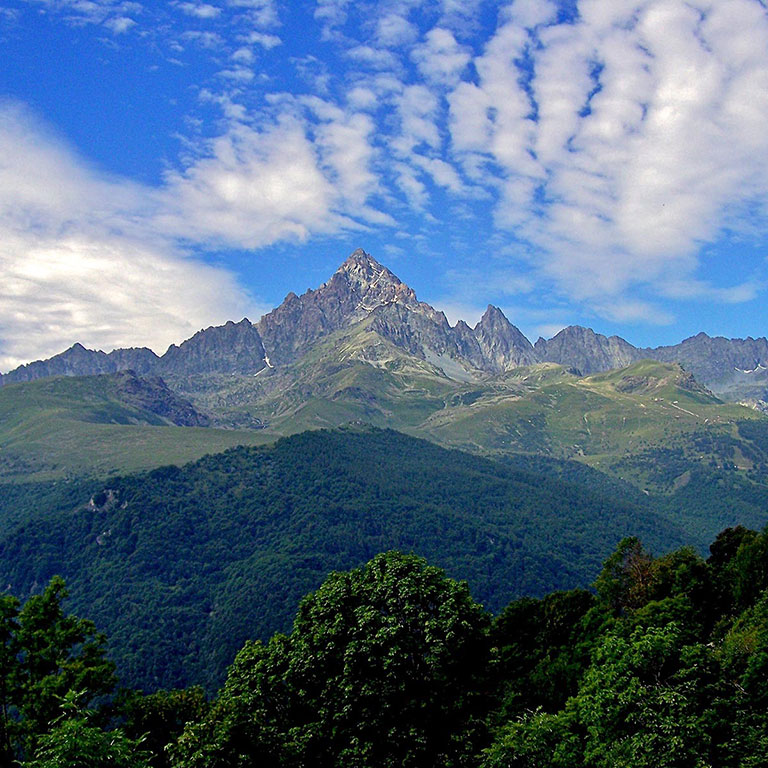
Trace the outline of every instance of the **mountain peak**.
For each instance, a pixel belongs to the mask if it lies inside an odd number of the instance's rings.
[[[643,357],[642,352],[623,339],[617,336],[607,337],[583,326],[571,325],[558,332],[555,336],[548,340],[540,338],[536,343],[535,348],[542,360],[557,363],[566,367],[578,369],[584,375],[627,366]]]
[[[354,297],[356,309],[368,313],[378,306],[397,303],[415,307],[418,303],[414,292],[387,268],[362,249],[356,249],[339,268],[328,282],[319,291],[350,291],[350,297]]]
[[[528,339],[513,325],[509,321],[499,307],[489,304],[481,319],[474,328],[474,334],[478,341],[485,360],[497,371],[502,371],[523,365],[528,365],[537,361],[536,354]]]
[[[352,252],[344,263],[336,270],[336,274],[346,274],[371,279],[385,273],[400,282],[389,270],[373,258],[370,253],[366,253],[361,247]]]
[[[379,270],[383,269],[382,265],[377,262],[371,255],[365,252],[362,248],[358,248],[350,254],[337,271],[349,271],[356,268],[371,268]]]
[[[487,326],[490,324],[502,323],[503,324],[509,324],[508,320],[501,309],[491,304],[487,304],[487,308],[477,326]]]

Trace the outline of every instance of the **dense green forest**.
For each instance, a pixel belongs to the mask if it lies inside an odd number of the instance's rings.
[[[475,596],[488,610],[498,611],[513,598],[589,584],[604,558],[625,534],[638,535],[658,552],[685,542],[684,531],[652,509],[647,497],[586,468],[562,469],[562,462],[544,466],[502,464],[441,447],[391,431],[361,427],[297,435],[266,447],[232,449],[180,468],[168,467],[99,484],[59,483],[59,500],[50,486],[12,487],[5,513],[6,534],[0,538],[0,582],[21,597],[36,593],[57,573],[67,581],[72,611],[86,614],[107,632],[122,680],[149,691],[198,683],[215,691],[239,647],[249,638],[267,639],[277,631],[287,631],[301,596],[318,587],[329,572],[359,566],[379,552],[394,549],[423,556],[455,577],[466,579]]]
[[[199,688],[141,693],[116,687],[104,640],[90,622],[63,614],[64,585],[59,578],[23,605],[8,595],[0,602],[2,638],[2,765],[18,760],[35,768],[107,768],[243,768],[256,765],[272,768],[389,768],[395,765],[407,768],[617,768],[755,768],[768,764],[768,534],[739,527],[724,530],[712,544],[706,560],[688,546],[654,558],[637,538],[625,538],[603,564],[591,590],[575,589],[513,600],[495,617],[475,601],[466,582],[457,582],[419,557],[389,551],[350,571],[335,572],[301,601],[290,634],[244,643],[217,695],[208,699]]]

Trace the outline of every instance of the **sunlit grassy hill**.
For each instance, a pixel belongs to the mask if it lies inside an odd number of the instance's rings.
[[[174,463],[183,463],[239,444],[257,444],[271,440],[258,431],[236,431],[174,425],[170,420],[147,408],[127,401],[125,392],[116,383],[117,376],[62,377],[0,387],[0,480],[17,480],[30,481],[124,473]]]

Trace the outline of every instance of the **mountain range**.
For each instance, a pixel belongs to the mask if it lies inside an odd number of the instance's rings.
[[[233,446],[262,444],[310,429],[330,429],[354,422],[395,429],[448,447],[486,455],[536,454],[558,459],[573,459],[646,490],[667,493],[686,484],[693,469],[703,467],[739,472],[762,484],[768,477],[768,421],[765,414],[768,351],[766,339],[726,340],[699,335],[674,346],[639,350],[621,339],[574,326],[534,345],[492,305],[473,329],[461,321],[452,327],[442,312],[419,300],[413,290],[359,249],[319,289],[288,295],[283,303],[256,323],[243,320],[205,329],[159,356],[148,349],[119,349],[107,354],[77,345],[50,359],[23,366],[5,375],[0,392],[0,481],[49,481],[86,475],[101,477],[187,461]]]
[[[325,284],[300,296],[290,292],[281,305],[253,324],[247,319],[205,329],[178,345],[173,345],[160,357],[148,348],[117,349],[108,353],[87,349],[78,343],[52,358],[24,365],[0,377],[0,385],[53,376],[82,376],[131,370],[140,376],[186,377],[207,374],[257,375],[265,371],[281,370],[305,356],[320,339],[366,322],[367,329],[407,353],[431,365],[452,381],[475,381],[538,363],[556,363],[584,376],[623,367],[643,359],[679,363],[701,383],[723,399],[763,408],[768,400],[768,342],[767,338],[727,339],[700,333],[676,345],[639,349],[618,336],[607,337],[581,326],[569,326],[550,339],[539,338],[534,345],[507,319],[499,308],[490,305],[473,329],[462,320],[452,327],[443,313],[418,300],[414,291],[360,248],[349,257]]]

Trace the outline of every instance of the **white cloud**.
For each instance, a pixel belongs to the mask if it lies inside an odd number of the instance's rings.
[[[334,231],[340,224],[340,218],[331,211],[335,191],[318,167],[318,157],[302,126],[297,121],[287,118],[270,129],[259,131],[242,124],[234,124],[228,132],[211,141],[206,153],[182,172],[170,172],[167,177],[163,211],[159,217],[160,227],[178,236],[194,240],[216,240],[249,248],[256,248],[284,238],[303,240],[313,231]]]
[[[667,325],[674,321],[674,316],[662,308],[652,303],[628,298],[619,297],[614,299],[598,300],[593,305],[594,310],[602,316],[616,322],[625,323],[642,323],[654,325]]]
[[[383,48],[378,48],[368,45],[359,45],[349,49],[345,53],[346,57],[359,64],[362,64],[374,69],[383,70],[389,70],[396,69],[399,63],[398,59],[390,50]]]
[[[337,28],[342,26],[346,23],[348,16],[348,9],[351,4],[351,0],[317,0],[317,6],[314,14],[314,18],[321,23],[323,37],[328,40],[337,34]]]
[[[205,49],[214,50],[220,50],[225,48],[226,43],[223,37],[215,32],[195,30],[189,30],[184,32],[180,35],[180,39],[185,42],[191,42]]]
[[[212,19],[218,17],[221,13],[221,8],[205,3],[182,2],[177,4],[177,8],[186,14],[201,19]]]
[[[76,341],[107,350],[118,346],[147,345],[162,353],[169,343],[185,338],[202,326],[248,313],[258,315],[259,308],[239,289],[232,275],[188,258],[146,222],[147,190],[96,174],[35,124],[28,114],[17,106],[4,105],[0,110],[0,273],[0,371],[59,352]]]
[[[252,70],[245,66],[237,66],[218,72],[219,76],[233,82],[240,83],[247,83],[253,80],[255,76]]]
[[[259,28],[264,29],[275,26],[279,24],[279,15],[276,0],[227,0],[227,5],[237,11],[244,12],[250,24]]]
[[[556,18],[557,12],[557,6],[550,0],[514,0],[511,6],[507,7],[504,12],[505,18],[520,26],[527,28],[534,28],[540,25],[550,23]]]
[[[51,12],[61,12],[66,22],[72,25],[77,26],[92,24],[105,26],[116,34],[121,34],[125,32],[136,24],[133,17],[143,12],[144,5],[130,0],[37,0],[37,2]]]
[[[479,79],[458,83],[449,94],[451,141],[456,158],[476,181],[484,170],[484,184],[498,192],[497,222],[531,243],[539,267],[573,297],[588,300],[613,319],[659,321],[658,308],[622,299],[622,293],[645,282],[663,293],[664,283],[688,281],[697,269],[699,244],[716,239],[723,226],[740,229],[745,209],[751,214],[768,199],[768,31],[766,9],[755,0],[693,0],[640,0],[606,3],[596,0],[580,0],[578,21],[554,25],[550,8],[517,0],[479,58],[472,60]],[[754,294],[740,286],[720,292],[709,286],[708,295],[721,301]],[[548,23],[533,33],[523,28]],[[519,66],[527,55],[531,69]]]
[[[399,155],[407,157],[412,153],[415,148],[423,144],[432,149],[438,148],[441,142],[439,130],[437,125],[438,107],[438,101],[436,97],[426,86],[420,84],[405,87],[402,92],[395,100],[401,128],[400,134],[393,139],[392,146]]]
[[[268,50],[276,47],[282,44],[282,41],[280,37],[276,35],[259,32],[250,32],[245,41],[251,44],[259,45]]]
[[[430,158],[418,154],[414,154],[411,159],[414,164],[428,174],[437,185],[447,189],[456,194],[461,193],[465,191],[465,187],[461,179],[454,166],[439,158]]]
[[[126,32],[136,25],[135,21],[129,17],[121,16],[106,20],[103,24],[111,29],[116,34],[121,34]]]
[[[554,337],[558,333],[566,327],[566,323],[543,323],[534,327],[534,335],[530,339],[535,342],[540,337],[547,339]]]
[[[317,143],[324,161],[332,173],[332,179],[336,192],[346,204],[352,207],[363,204],[368,197],[378,190],[378,179],[372,169],[374,150],[370,142],[374,127],[372,119],[364,113],[354,113],[321,125],[317,130]]]
[[[429,199],[429,195],[425,185],[418,177],[419,173],[411,166],[405,163],[401,162],[395,164],[393,168],[396,175],[396,183],[405,196],[409,204],[416,210],[422,210],[426,205]]]
[[[255,56],[251,49],[243,46],[234,51],[231,57],[232,59],[240,64],[245,65],[253,63]]]
[[[385,46],[402,46],[413,42],[418,37],[418,28],[402,15],[395,13],[387,13],[378,19],[376,27],[376,38],[379,44]]]
[[[347,95],[347,100],[352,109],[363,110],[375,109],[378,105],[377,94],[371,89],[366,87],[358,86],[351,89]]]
[[[668,280],[661,286],[659,291],[661,295],[674,299],[713,300],[728,304],[737,304],[747,302],[756,298],[765,287],[759,280],[749,280],[728,288],[719,288],[704,281],[693,278],[682,280]]]
[[[450,30],[444,28],[436,27],[428,32],[424,43],[414,48],[411,55],[419,70],[427,80],[442,84],[451,84],[455,83],[469,62],[471,57],[467,49],[459,44]]]
[[[161,354],[170,344],[188,337],[201,327],[247,314],[257,318],[262,311],[239,290],[233,277],[224,271],[182,258],[169,249],[156,249],[127,238],[77,233],[64,237],[4,236],[0,256],[4,278],[0,288],[0,370],[6,371],[22,363],[56,354],[77,340],[90,348],[109,350],[117,347],[148,346]]]

